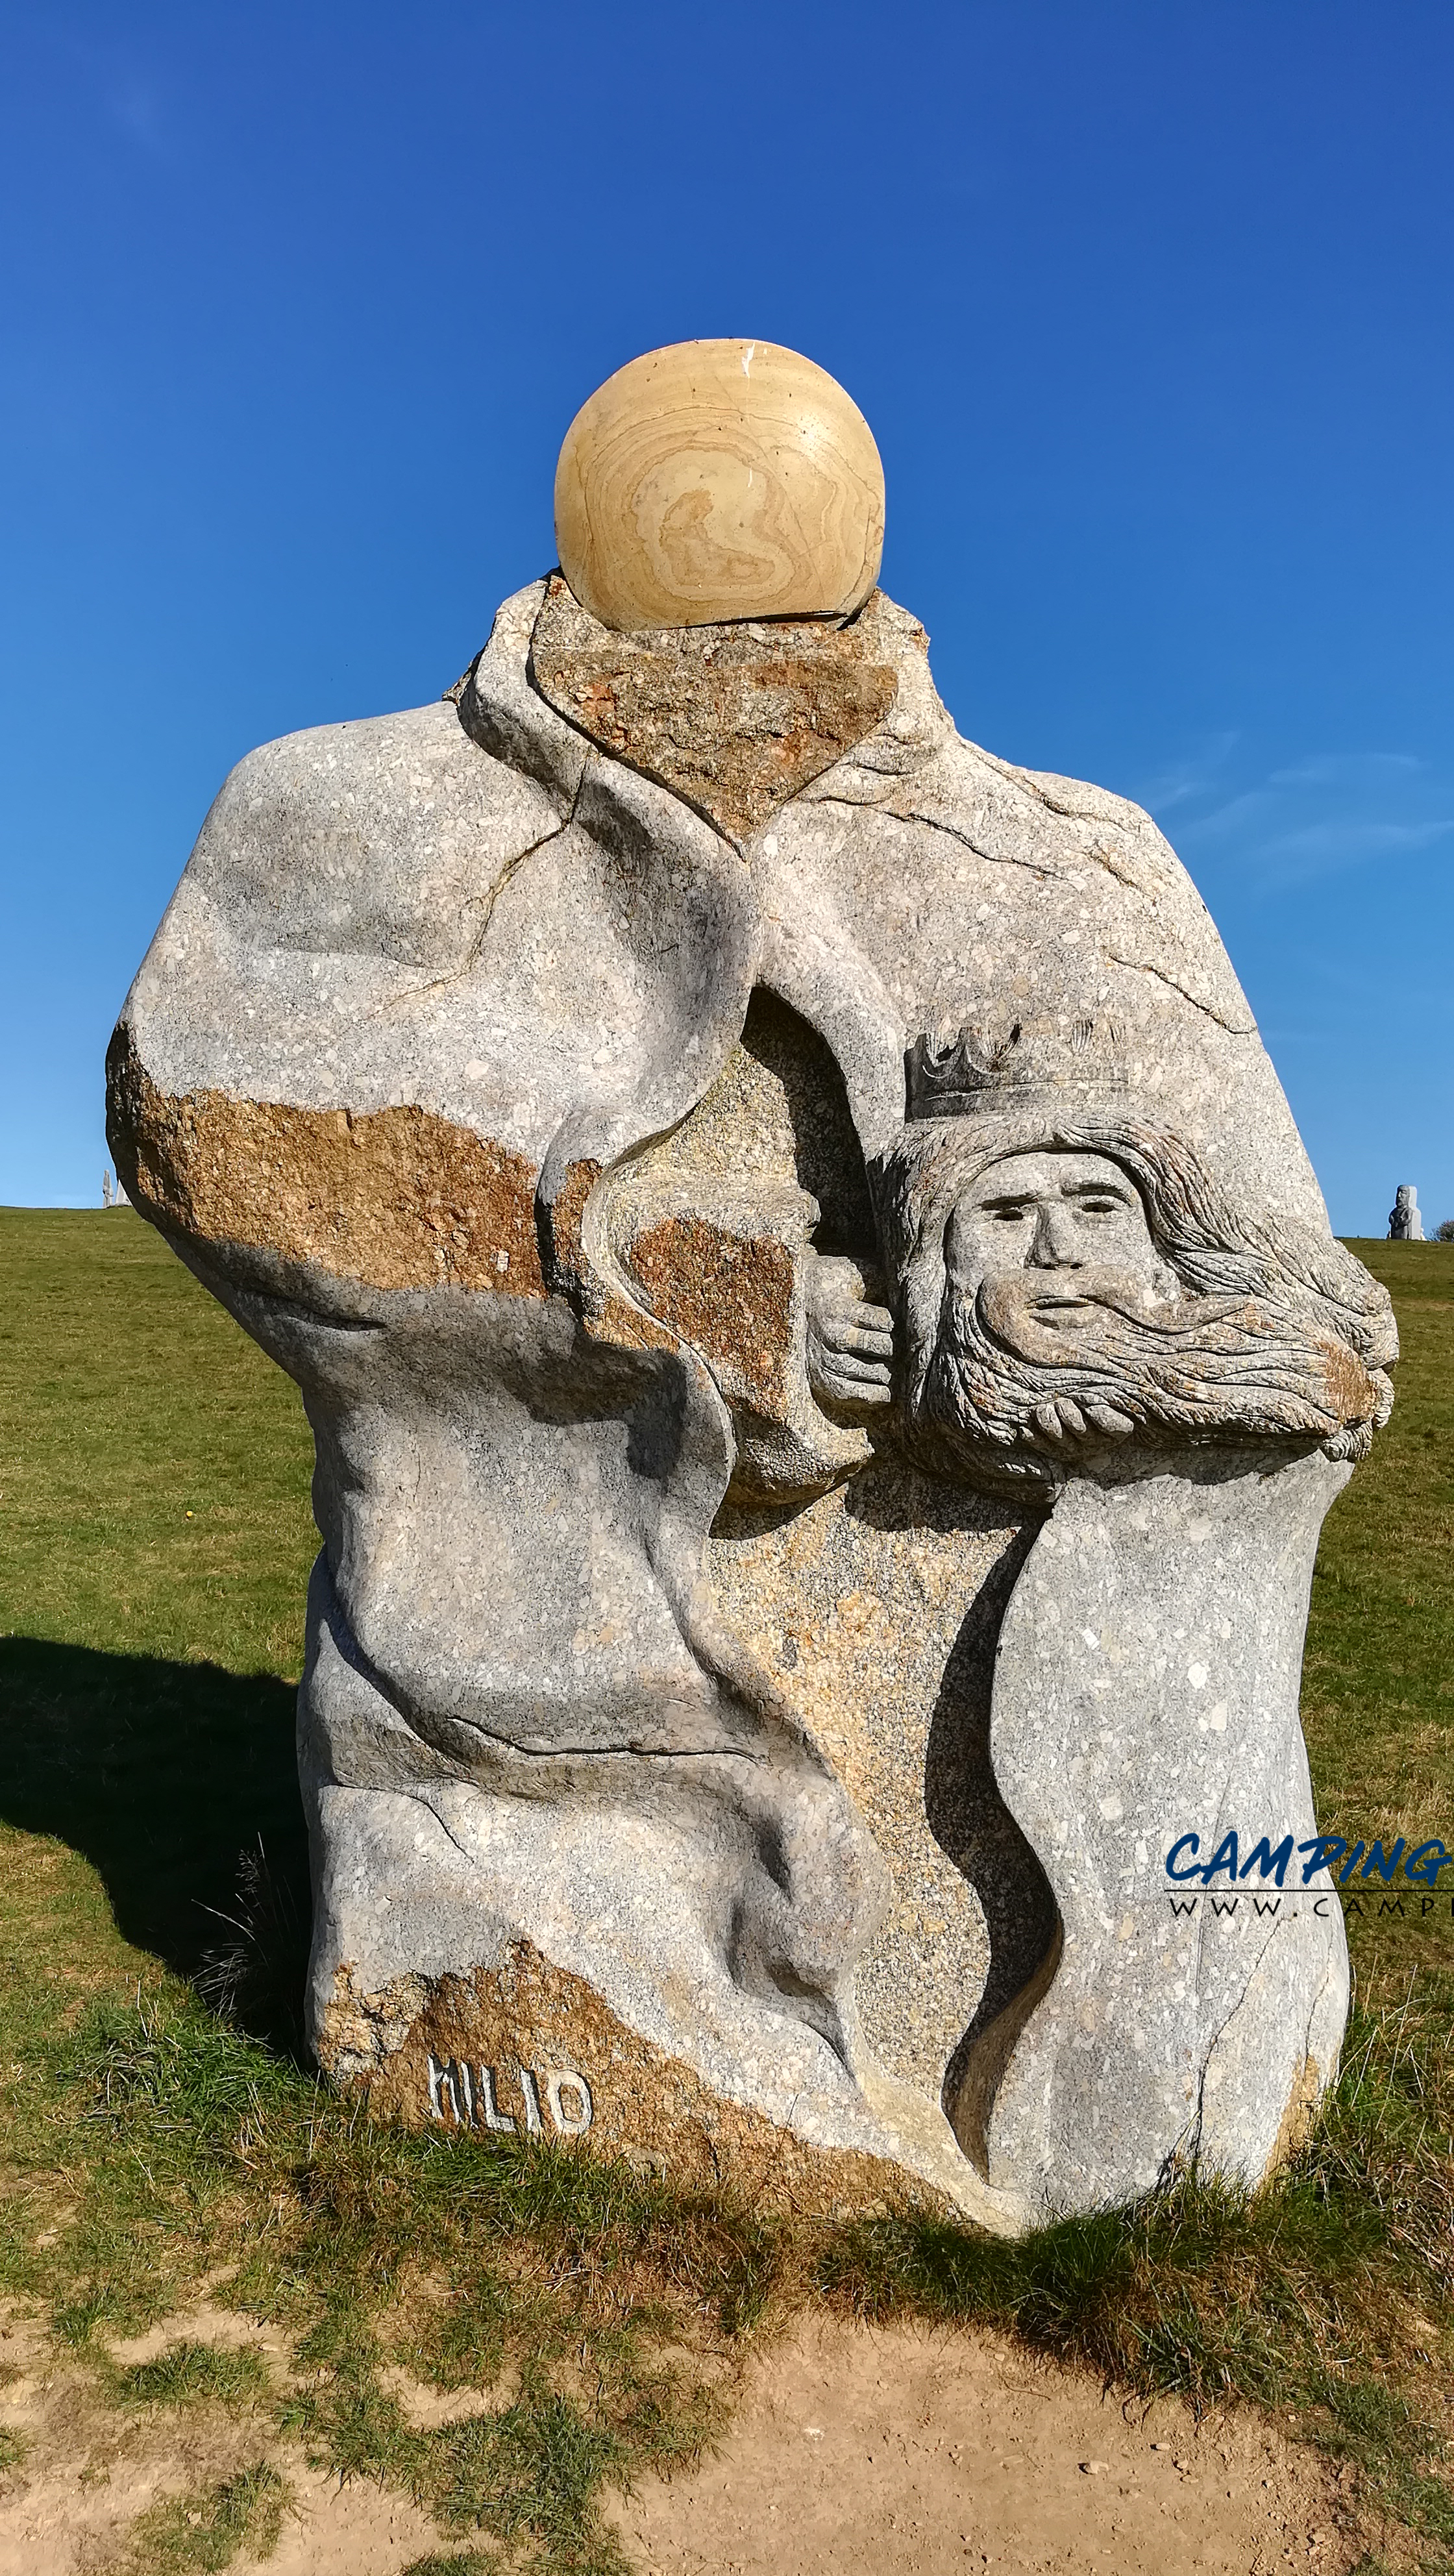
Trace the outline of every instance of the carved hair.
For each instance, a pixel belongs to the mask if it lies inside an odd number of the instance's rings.
[[[1127,1116],[1076,1106],[1066,1118],[1004,1113],[912,1124],[878,1166],[876,1180],[886,1260],[900,1309],[905,1349],[904,1414],[911,1445],[941,1470],[997,1484],[1052,1480],[1065,1469],[1068,1436],[1081,1451],[1134,1439],[1147,1450],[1214,1442],[1306,1440],[1341,1458],[1362,1456],[1392,1403],[1385,1368],[1398,1354],[1387,1293],[1341,1245],[1305,1226],[1235,1208],[1183,1142]],[[1114,1295],[1098,1307],[1094,1331],[1067,1341],[1064,1353],[1028,1358],[996,1332],[984,1284],[971,1296],[957,1291],[947,1274],[944,1236],[955,1204],[989,1167],[1013,1154],[1039,1150],[1108,1156],[1136,1183],[1155,1249],[1181,1289],[1179,1297],[1150,1311]]]

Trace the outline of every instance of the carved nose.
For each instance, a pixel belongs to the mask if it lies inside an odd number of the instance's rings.
[[[1027,1258],[1027,1266],[1054,1268],[1076,1268],[1081,1266],[1079,1243],[1073,1221],[1063,1208],[1043,1205],[1038,1212],[1036,1227]]]

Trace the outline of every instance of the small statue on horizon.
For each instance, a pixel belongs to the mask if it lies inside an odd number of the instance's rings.
[[[1424,1242],[1422,1215],[1417,1203],[1416,1186],[1406,1184],[1397,1186],[1394,1208],[1390,1211],[1388,1226],[1388,1241]]]

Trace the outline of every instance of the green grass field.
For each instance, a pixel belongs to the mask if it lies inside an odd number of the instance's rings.
[[[1454,1922],[1354,1921],[1357,2005],[1339,2088],[1294,2169],[1253,2205],[1183,2180],[1150,2205],[1004,2247],[940,2222],[779,2225],[547,2149],[431,2140],[367,2128],[317,2089],[296,2050],[305,1858],[293,1771],[292,1704],[313,1535],[307,1497],[312,1448],[297,1395],[132,1214],[0,1212],[0,2155],[4,2173],[0,2289],[74,2360],[101,2412],[204,2410],[220,2429],[224,2472],[136,2530],[131,2565],[222,2568],[278,2531],[281,2445],[301,2439],[317,2462],[409,2489],[460,2537],[454,2567],[538,2566],[601,2575],[621,2564],[596,2508],[605,2480],[690,2453],[719,2423],[737,2357],[803,2301],[996,2325],[1135,2387],[1264,2403],[1355,2468],[1362,2490],[1405,2536],[1400,2565],[1454,2566],[1454,2499],[1442,2443],[1454,2389]],[[1454,1835],[1454,1590],[1454,1247],[1357,1245],[1394,1294],[1404,1341],[1395,1419],[1327,1523],[1314,1590],[1304,1698],[1321,1822],[1354,1835]],[[128,2373],[109,2344],[179,2312],[205,2283],[215,2299],[280,2328],[292,2359],[281,2381],[186,2340]],[[390,2393],[391,2362],[439,2389],[502,2388],[495,2410],[418,2432]],[[244,1854],[254,1855],[253,1947],[229,1934]]]

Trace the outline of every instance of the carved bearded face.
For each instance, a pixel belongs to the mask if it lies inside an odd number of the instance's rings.
[[[1335,1455],[1360,1454],[1388,1386],[1364,1361],[1382,1357],[1381,1322],[1338,1300],[1346,1264],[1337,1247],[1277,1248],[1247,1234],[1184,1149],[1159,1131],[1102,1116],[1026,1138],[1024,1120],[944,1119],[911,1124],[883,1167],[881,1190],[886,1245],[901,1325],[901,1398],[910,1446],[930,1467],[996,1487],[1091,1471],[1130,1445],[1150,1457],[1192,1441],[1318,1439]]]
[[[1107,1312],[1142,1316],[1177,1299],[1179,1282],[1155,1249],[1139,1190],[1117,1163],[1099,1154],[1048,1151],[1012,1155],[990,1165],[955,1199],[944,1237],[946,1281],[951,1298],[975,1303],[998,1341],[1026,1360],[1061,1364],[1074,1358],[1077,1346],[1102,1340]]]

